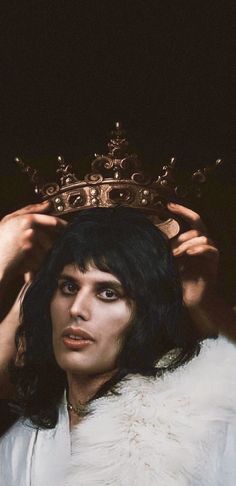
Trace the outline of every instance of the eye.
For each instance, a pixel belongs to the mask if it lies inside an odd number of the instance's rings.
[[[103,300],[107,300],[112,301],[117,300],[119,297],[118,293],[112,289],[108,288],[100,290],[99,295]]]
[[[59,288],[62,294],[67,295],[74,295],[77,293],[78,289],[78,287],[74,282],[65,280],[66,281],[63,281],[59,282],[58,288]]]

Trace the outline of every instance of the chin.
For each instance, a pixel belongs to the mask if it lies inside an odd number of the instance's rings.
[[[78,356],[60,356],[60,358],[56,357],[57,365],[62,369],[68,374],[87,376],[93,377],[101,375],[109,374],[115,371],[114,366],[106,366],[102,365],[98,367],[97,363],[89,363],[84,360],[80,360]]]
[[[69,353],[58,356],[55,356],[58,366],[62,369],[67,373],[80,374],[94,374],[96,371],[96,367],[89,363],[86,363],[82,356],[78,355],[78,353],[76,352],[71,352],[73,353]]]

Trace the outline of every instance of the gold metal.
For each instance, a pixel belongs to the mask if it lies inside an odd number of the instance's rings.
[[[81,404],[79,401],[74,407],[68,400],[67,402],[67,407],[68,411],[72,411],[73,412],[78,416],[84,415],[85,412],[87,408],[87,405]]]
[[[114,207],[118,205],[124,205],[142,210],[165,234],[169,239],[177,235],[180,230],[180,224],[166,208],[167,202],[188,196],[194,193],[198,198],[201,194],[201,187],[210,172],[223,162],[219,158],[213,166],[195,170],[190,179],[188,184],[183,186],[175,181],[176,164],[175,157],[162,166],[161,174],[155,179],[150,179],[141,169],[141,163],[137,155],[131,152],[126,136],[120,122],[116,122],[115,128],[111,133],[111,137],[108,143],[108,152],[104,155],[95,154],[95,158],[91,164],[91,170],[81,181],[74,172],[71,165],[66,163],[62,155],[58,156],[58,167],[57,172],[60,178],[60,182],[44,183],[37,172],[17,157],[15,161],[22,171],[27,173],[35,187],[35,191],[40,195],[43,200],[50,200],[53,209],[50,214],[62,216],[94,207]]]

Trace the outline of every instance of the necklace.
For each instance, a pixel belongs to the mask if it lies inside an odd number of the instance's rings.
[[[87,405],[79,402],[74,406],[67,400],[67,407],[68,411],[72,411],[73,412],[78,416],[84,415],[86,411]]]

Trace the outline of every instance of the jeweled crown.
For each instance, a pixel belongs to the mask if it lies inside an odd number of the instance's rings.
[[[159,228],[170,238],[178,234],[180,227],[179,223],[166,209],[167,202],[188,196],[193,191],[199,197],[201,193],[201,186],[205,181],[208,172],[221,163],[220,158],[215,162],[214,166],[195,171],[191,176],[187,186],[177,184],[175,177],[175,159],[171,158],[169,162],[163,165],[159,177],[152,179],[145,175],[141,168],[141,163],[137,155],[131,152],[125,133],[120,123],[116,121],[115,128],[111,133],[111,137],[108,143],[108,153],[104,155],[95,154],[95,158],[91,164],[91,172],[86,175],[82,181],[78,178],[71,165],[66,163],[62,155],[58,156],[58,166],[59,182],[45,183],[37,171],[26,164],[19,157],[14,160],[22,170],[28,174],[35,187],[35,192],[44,200],[50,200],[52,207],[51,215],[64,216],[85,209],[96,207],[114,207],[118,205],[126,205],[141,210],[146,213]]]

